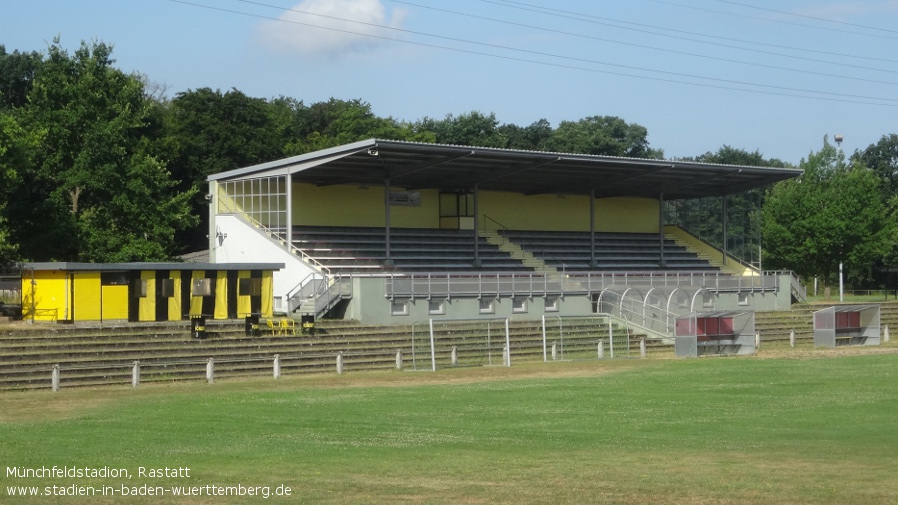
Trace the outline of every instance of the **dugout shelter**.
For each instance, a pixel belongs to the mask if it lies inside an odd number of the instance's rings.
[[[880,345],[880,322],[881,306],[877,304],[850,304],[846,305],[836,305],[813,312],[814,340],[814,346],[832,348],[845,345]]]
[[[720,304],[787,308],[795,292],[793,279],[786,275],[761,272],[679,228],[664,224],[663,208],[666,201],[706,197],[723,198],[800,175],[801,170],[512,150],[371,139],[209,176],[209,256],[213,262],[267,261],[286,264],[274,277],[274,310],[311,317],[328,315],[375,323],[405,323],[433,318],[508,317],[539,319],[545,314],[580,315],[593,313],[601,291],[611,285],[686,285],[702,287]]]

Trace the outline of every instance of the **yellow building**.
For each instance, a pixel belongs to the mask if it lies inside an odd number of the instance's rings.
[[[284,264],[264,263],[255,264],[199,263],[62,263],[28,263],[22,275],[22,304],[23,320],[68,322],[102,321],[177,321],[196,316],[218,319],[235,319],[250,316],[273,317],[273,272],[283,268]]]

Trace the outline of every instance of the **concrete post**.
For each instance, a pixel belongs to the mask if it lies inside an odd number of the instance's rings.
[[[884,332],[883,341],[884,343],[888,343],[890,340],[889,330],[888,325],[885,325],[884,328]]]
[[[60,369],[58,364],[53,366],[51,381],[52,389],[54,392],[59,390],[60,384]]]
[[[640,357],[645,359],[646,355],[646,339],[641,337],[640,342]]]
[[[790,347],[794,348],[795,346],[795,334],[794,330],[790,330]]]
[[[344,352],[340,351],[337,356],[336,362],[337,364],[337,372],[340,376],[343,372],[344,359],[343,358],[343,353]]]
[[[755,336],[755,345],[756,351],[760,349],[761,341],[760,332],[758,331],[756,331]]]
[[[402,356],[402,351],[403,350],[399,349],[396,354],[396,369],[398,370],[402,370],[403,361]]]
[[[597,347],[598,354],[598,358],[601,359],[604,357],[604,341],[599,339]]]
[[[280,355],[275,353],[273,363],[273,375],[274,379],[279,379],[281,376],[281,372]]]
[[[214,382],[214,358],[209,357],[207,361],[206,370],[206,376],[207,380],[210,384]]]
[[[132,375],[132,387],[135,388],[139,386],[140,380],[140,364],[138,359],[133,362]]]
[[[458,362],[457,346],[453,346],[451,352],[451,365],[453,366],[457,366]]]
[[[553,343],[551,349],[551,353],[552,359],[554,362],[557,358],[557,343]]]

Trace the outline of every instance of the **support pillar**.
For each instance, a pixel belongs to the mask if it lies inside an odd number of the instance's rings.
[[[596,268],[597,266],[595,240],[595,190],[591,188],[590,195],[590,268]]]
[[[479,224],[480,220],[479,205],[479,184],[474,184],[474,207],[473,211],[474,215],[474,260],[473,265],[476,269],[482,265],[479,254]]]
[[[279,379],[281,376],[281,372],[280,355],[275,353],[273,363],[273,375],[274,379]]]

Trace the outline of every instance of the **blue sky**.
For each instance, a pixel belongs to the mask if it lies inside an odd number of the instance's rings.
[[[842,147],[848,155],[898,131],[898,0],[629,0],[623,1],[543,0],[258,0],[30,0],[5,3],[0,21],[0,42],[8,50],[43,51],[57,34],[66,48],[75,49],[83,39],[112,43],[118,68],[142,73],[167,88],[167,95],[203,87],[225,90],[236,88],[253,97],[291,96],[309,103],[335,98],[367,100],[376,114],[409,121],[477,111],[495,113],[500,122],[526,126],[544,117],[552,124],[597,115],[611,115],[647,127],[651,147],[663,149],[667,158],[699,155],[729,145],[795,164],[821,148],[824,136],[844,135]]]

